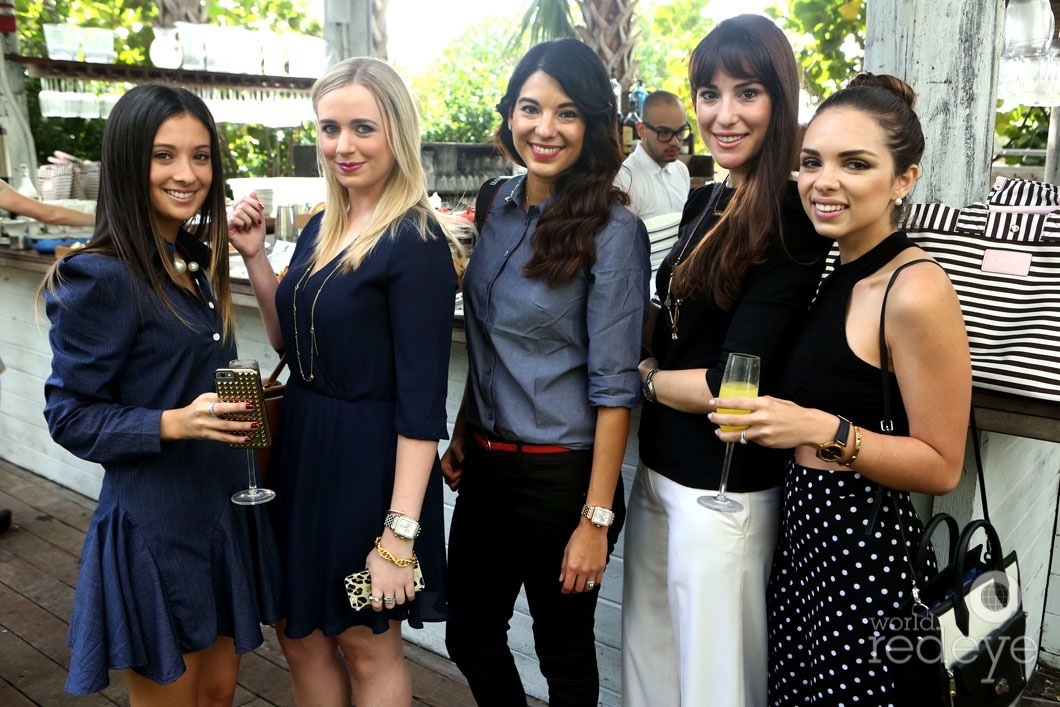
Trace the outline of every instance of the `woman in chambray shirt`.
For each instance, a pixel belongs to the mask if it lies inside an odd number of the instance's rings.
[[[587,46],[573,39],[535,45],[520,61],[497,108],[503,118],[495,142],[528,173],[505,182],[495,194],[463,282],[470,372],[462,409],[442,465],[450,485],[460,490],[450,531],[447,646],[480,705],[526,705],[524,691],[506,640],[518,591],[524,586],[534,625],[535,646],[553,705],[597,705],[599,688],[593,621],[600,583],[624,517],[621,470],[632,408],[639,402],[638,357],[650,275],[648,239],[643,224],[623,206],[629,200],[611,185],[622,162],[615,130],[616,109],[604,65]]]

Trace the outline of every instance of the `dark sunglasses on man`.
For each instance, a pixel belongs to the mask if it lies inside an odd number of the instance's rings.
[[[689,135],[691,131],[691,127],[687,122],[681,127],[676,129],[665,126],[654,126],[642,120],[643,125],[655,133],[659,141],[665,143],[669,142],[676,136],[680,141],[684,141]]]

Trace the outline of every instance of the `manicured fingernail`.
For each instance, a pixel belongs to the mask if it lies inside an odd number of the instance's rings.
[[[264,206],[263,204],[259,202],[257,206],[257,207],[259,211],[263,211],[264,210]]]
[[[245,407],[247,410],[251,410],[255,408],[254,407],[253,403],[247,403],[246,402]]]
[[[245,437],[243,441],[243,443],[249,443],[252,441],[250,437]]]
[[[255,225],[260,225],[262,224],[262,220],[261,219],[257,219],[255,223],[257,224]]]
[[[260,427],[259,423],[255,422],[254,421],[251,425],[252,429],[257,429]]]

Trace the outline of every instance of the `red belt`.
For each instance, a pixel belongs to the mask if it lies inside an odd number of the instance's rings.
[[[471,434],[474,440],[481,448],[494,452],[519,452],[529,454],[550,454],[565,453],[574,451],[567,447],[555,445],[544,445],[505,441],[490,437],[484,433],[476,431]]]

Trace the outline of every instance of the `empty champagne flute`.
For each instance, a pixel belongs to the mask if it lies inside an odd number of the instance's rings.
[[[248,488],[235,493],[231,498],[232,502],[239,505],[256,505],[273,500],[276,494],[273,490],[257,487],[257,472],[256,468],[257,454],[255,448],[246,448],[246,457],[248,480]],[[236,359],[229,362],[229,366],[234,369],[250,369],[261,374],[257,359]]]
[[[735,353],[729,353],[720,389],[717,398],[745,397],[757,397],[760,378],[760,358],[752,355]],[[697,500],[701,505],[716,511],[733,513],[743,510],[743,505],[725,495],[735,442],[727,443],[718,493],[712,496],[708,495],[701,496]],[[719,408],[717,412],[723,414],[748,414],[749,410],[727,409]],[[721,431],[734,432],[744,430],[746,426],[721,425]]]

